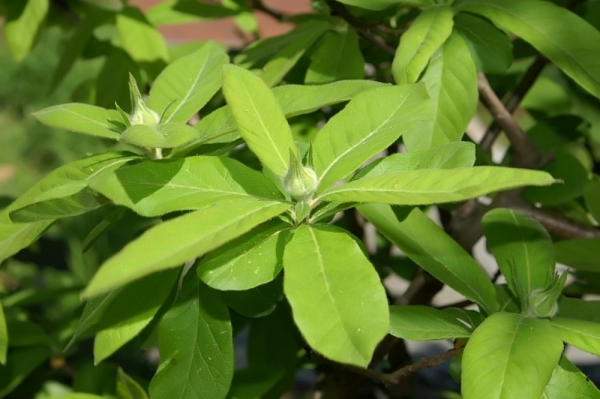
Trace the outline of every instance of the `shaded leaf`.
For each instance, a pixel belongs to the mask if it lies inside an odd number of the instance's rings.
[[[594,54],[600,53],[600,33],[594,27],[572,12],[549,2],[532,0],[457,0],[454,5],[455,9],[476,13],[482,15],[490,20],[500,28],[511,32],[528,42],[558,66],[569,76],[584,88],[597,97],[600,97],[600,67]],[[572,45],[577,42],[581,45]]]
[[[549,235],[540,223],[530,217],[509,209],[494,209],[486,214],[482,220],[483,229],[487,240],[488,248],[494,256],[513,293],[519,298],[522,304],[526,304],[533,291],[545,289],[552,280],[555,267],[555,260],[552,242]]]
[[[97,364],[107,358],[140,333],[152,320],[169,295],[180,273],[178,269],[173,269],[154,274],[125,286],[111,298],[109,306],[100,321],[94,343],[94,363]]]
[[[368,204],[357,207],[358,211],[377,228],[377,230],[405,253],[410,258],[435,277],[477,304],[489,314],[493,313],[498,307],[494,286],[488,276],[472,257],[454,240],[436,224],[418,209],[411,209],[402,210],[403,218],[398,218],[390,206],[382,204]]]
[[[467,338],[471,335],[472,331],[467,321],[462,321],[449,312],[432,308],[428,306],[390,306],[390,333],[395,336],[404,339],[421,341],[422,340],[436,340],[460,338]]]
[[[6,365],[0,366],[0,397],[4,397],[21,384],[25,378],[29,375],[47,359],[50,355],[50,351],[48,347],[44,346],[33,346],[25,348],[11,351],[7,357]]]
[[[243,291],[225,291],[221,293],[228,306],[236,312],[247,317],[259,318],[268,315],[274,311],[278,302],[282,299],[283,293],[283,277],[281,273],[271,281],[265,284]]]
[[[360,50],[358,36],[353,27],[346,26],[344,31],[327,33],[318,42],[316,50],[311,54],[311,62],[308,67],[305,78],[305,84],[319,84],[328,83],[345,79],[362,79],[364,76],[364,59]]]
[[[124,50],[137,62],[143,62],[168,61],[168,51],[165,40],[160,32],[147,20],[145,15],[136,7],[126,7],[116,17],[116,26],[119,33],[120,42]]]
[[[477,69],[486,73],[498,74],[506,72],[511,65],[513,58],[512,49],[513,45],[509,37],[503,32],[487,21],[474,15],[466,13],[461,13],[454,17],[454,26],[469,48]]]
[[[234,367],[234,359],[231,324],[227,307],[221,300],[219,293],[201,284],[195,276],[191,275],[184,283],[183,289],[174,305],[163,317],[159,325],[159,348],[161,355],[161,361],[156,374],[150,384],[150,397],[158,399],[218,399],[226,397],[232,379]]]
[[[581,271],[587,271],[596,272],[600,271],[600,260],[597,255],[600,244],[600,238],[583,238],[579,239],[566,240],[554,243],[554,249],[556,253],[556,260],[557,262],[574,268]]]
[[[8,4],[4,31],[6,42],[14,60],[18,62],[22,61],[28,54],[33,45],[38,33],[43,26],[44,21],[49,8],[49,0],[24,0],[22,1],[16,1]]]
[[[420,7],[426,7],[435,5],[434,0],[339,0],[340,3],[343,3],[348,5],[355,6],[371,10],[382,10],[389,7],[394,6],[404,5]]]
[[[148,399],[148,396],[142,387],[132,378],[128,375],[119,367],[117,375],[117,395],[119,399]]]

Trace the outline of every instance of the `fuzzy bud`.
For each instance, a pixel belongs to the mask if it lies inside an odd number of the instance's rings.
[[[290,148],[290,167],[282,179],[282,187],[285,193],[295,200],[302,201],[309,199],[317,188],[318,180],[316,174],[312,168],[303,166],[301,161],[297,157],[295,153]]]
[[[150,126],[154,126],[160,122],[160,116],[154,111],[147,106],[138,88],[135,78],[130,73],[129,87],[132,113],[129,117],[129,121],[131,125],[139,125],[141,124]]]
[[[555,316],[558,311],[558,301],[567,278],[567,273],[565,272],[560,276],[554,277],[549,285],[544,289],[535,290],[531,293],[529,303],[529,308],[536,317],[545,318],[550,318]]]

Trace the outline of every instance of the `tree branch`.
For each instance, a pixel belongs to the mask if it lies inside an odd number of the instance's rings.
[[[456,356],[465,346],[455,346],[455,347],[438,356],[431,358],[423,358],[416,362],[398,369],[390,373],[382,373],[371,369],[367,369],[352,365],[342,364],[335,362],[313,352],[313,357],[316,361],[343,368],[350,371],[355,374],[361,375],[387,385],[395,385],[400,383],[401,378],[405,377],[423,369],[435,367]]]
[[[395,49],[389,46],[382,37],[371,32],[370,28],[362,23],[357,19],[346,9],[344,5],[334,0],[326,0],[327,4],[333,13],[344,19],[349,24],[355,28],[358,34],[375,45],[389,54],[393,56],[395,55]]]
[[[523,98],[535,82],[549,61],[544,56],[539,55],[528,69],[521,80],[505,103],[505,107],[509,113],[513,114]],[[480,143],[481,148],[489,152],[493,144],[499,135],[502,129],[496,120],[494,120],[485,133]]]
[[[261,11],[271,16],[275,19],[279,21],[280,21],[286,16],[282,13],[274,10],[264,5],[261,0],[251,0],[251,7],[256,10]]]
[[[495,121],[506,134],[510,142],[515,154],[513,161],[514,166],[533,169],[537,169],[542,166],[542,155],[534,145],[514,118],[492,89],[486,77],[482,72],[478,72],[478,89],[481,101],[486,107],[492,115]]]

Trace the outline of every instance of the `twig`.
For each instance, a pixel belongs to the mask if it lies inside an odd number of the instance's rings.
[[[345,7],[344,5],[333,0],[325,0],[332,12],[339,16],[356,29],[358,34],[375,45],[389,54],[393,56],[395,55],[395,49],[389,46],[382,37],[372,33],[370,29],[353,16]]]
[[[264,5],[261,0],[251,0],[251,6],[256,10],[262,11],[263,12],[271,16],[277,20],[281,21],[285,16],[283,13],[279,12],[268,7]]]
[[[543,225],[551,234],[564,238],[595,238],[600,237],[600,229],[593,226],[585,225],[570,219],[562,215],[553,213],[537,208],[526,203],[514,204],[511,208],[533,217]]]
[[[494,119],[506,134],[514,150],[515,154],[513,161],[514,166],[536,169],[541,167],[542,155],[534,145],[514,118],[492,89],[485,75],[481,71],[478,74],[478,89],[481,101],[486,107],[492,115]]]
[[[369,378],[387,385],[395,385],[399,383],[402,378],[423,369],[435,367],[456,356],[465,346],[457,346],[440,355],[432,358],[423,358],[416,362],[396,370],[390,373],[383,373],[370,369],[366,369],[356,366],[337,363],[313,352],[313,356],[314,360],[324,363],[343,368],[352,372]]]
[[[515,113],[514,112],[523,98],[535,82],[549,61],[544,56],[539,55],[528,69],[521,80],[505,103],[505,107],[510,114]],[[496,120],[494,120],[485,133],[480,143],[481,148],[486,151],[490,150],[493,144],[502,130],[500,126]]]

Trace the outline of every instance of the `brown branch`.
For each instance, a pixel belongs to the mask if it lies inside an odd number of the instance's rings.
[[[556,236],[569,239],[576,238],[595,238],[600,237],[600,229],[593,226],[583,224],[568,218],[563,215],[552,213],[535,207],[527,203],[523,202],[523,203],[511,205],[511,208],[521,212],[529,216],[534,218],[544,226],[548,232]]]
[[[344,19],[349,24],[355,28],[358,34],[375,45],[389,54],[393,56],[395,55],[395,49],[389,46],[382,37],[371,32],[370,28],[362,23],[357,19],[346,9],[344,5],[333,0],[326,0],[327,4],[333,13]]]
[[[478,74],[478,89],[481,101],[492,115],[494,119],[500,127],[506,134],[510,142],[515,154],[513,161],[513,166],[535,169],[541,167],[542,155],[534,145],[515,119],[495,93],[491,87],[485,75],[481,71]]]
[[[535,82],[549,61],[544,56],[539,55],[528,69],[521,80],[505,103],[505,107],[512,115],[524,97]],[[502,130],[502,129],[496,120],[494,120],[485,133],[480,143],[481,148],[487,151],[489,151]]]
[[[351,365],[337,363],[313,352],[313,359],[317,361],[345,369],[355,374],[361,375],[387,385],[395,385],[399,383],[402,378],[412,374],[423,369],[435,367],[456,356],[465,346],[457,346],[440,355],[432,358],[423,358],[416,362],[398,369],[390,373],[382,373],[371,369],[367,369]]]
[[[251,7],[256,10],[261,11],[269,15],[275,19],[279,21],[281,21],[285,16],[283,13],[279,12],[268,7],[260,0],[251,0]]]

